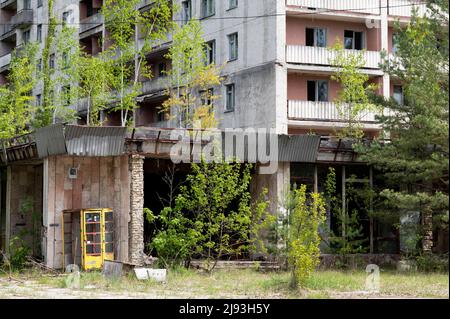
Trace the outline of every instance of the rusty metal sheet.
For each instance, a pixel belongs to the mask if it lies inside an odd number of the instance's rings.
[[[52,155],[59,155],[67,153],[64,134],[64,124],[56,124],[53,125],[37,129],[34,133],[39,158],[43,158]]]
[[[91,127],[72,125],[67,125],[65,128],[65,138],[68,155],[83,156],[115,156],[122,155],[125,150],[124,144],[127,131],[127,127]]]

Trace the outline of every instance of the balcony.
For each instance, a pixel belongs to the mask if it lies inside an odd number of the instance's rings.
[[[79,35],[83,34],[84,36],[88,36],[87,32],[89,31],[97,28],[103,26],[104,22],[104,17],[99,13],[98,13],[91,16],[81,20],[80,22]],[[97,33],[95,32],[88,32],[91,33]]]
[[[5,55],[1,57],[0,58],[0,73],[1,73],[8,69],[11,61],[11,53]]]
[[[33,24],[33,21],[34,13],[32,9],[24,9],[20,11],[16,14],[16,15],[12,17],[11,22],[12,25],[16,27],[21,28],[27,27]]]
[[[33,10],[29,9],[23,9],[13,16],[10,21],[0,26],[0,41],[5,40],[15,35],[15,28],[24,28],[29,26],[33,24],[33,16],[34,18]]]
[[[158,77],[150,80],[144,81],[142,83],[142,93],[146,95],[148,95],[154,93],[155,95],[162,94],[167,88],[167,81],[168,81],[167,77]]]
[[[9,8],[17,8],[17,0],[0,0],[0,9]]]
[[[320,10],[335,11],[335,13],[339,13],[346,14],[346,13],[372,15],[380,15],[380,4],[379,0],[286,0],[286,5],[289,7],[296,7],[310,11],[316,10],[318,11]]]
[[[427,8],[425,3],[424,5],[424,1],[416,1],[415,0],[416,4],[412,3],[415,1],[407,0],[390,0],[389,3],[389,12],[388,12],[390,16],[403,17],[405,17],[410,18],[413,14],[413,8],[417,9],[418,15],[421,16],[427,13]]]
[[[288,103],[288,115],[289,125],[295,127],[310,127],[326,129],[332,127],[344,127],[346,124],[346,118],[340,111],[337,105],[332,102],[314,102],[308,101],[290,100]],[[380,127],[376,120],[377,113],[372,111],[368,111],[361,115],[358,120],[363,123],[363,127],[366,129],[379,129]]]
[[[302,46],[297,46],[287,45],[286,60],[287,63],[300,64],[320,66],[330,66],[330,61],[336,57],[336,53],[331,50],[327,48],[318,47]],[[379,65],[381,61],[381,55],[379,51],[374,51],[344,50],[348,54],[357,54],[362,53],[364,57],[365,61],[364,68],[371,69],[379,70]]]

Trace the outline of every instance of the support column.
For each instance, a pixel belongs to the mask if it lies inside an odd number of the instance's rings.
[[[389,53],[389,34],[388,15],[389,11],[388,6],[388,0],[381,0],[380,5],[381,3],[381,30],[380,28],[381,34],[381,50]],[[390,78],[389,74],[383,74],[383,96],[388,99],[390,98]]]
[[[143,167],[144,161],[144,157],[140,155],[131,155],[129,164],[130,182],[130,211],[129,234],[129,262],[135,264],[140,265],[143,263],[144,245],[144,214],[143,210],[144,202],[144,172]]]
[[[10,245],[11,229],[11,190],[12,182],[11,175],[12,173],[11,166],[7,166],[7,171],[6,196],[5,200],[6,206],[5,215],[6,213],[5,224],[5,249],[7,254],[9,255],[10,251],[9,250]]]

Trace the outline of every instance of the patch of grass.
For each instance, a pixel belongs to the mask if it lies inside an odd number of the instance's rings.
[[[365,288],[366,273],[362,271],[318,271],[307,281],[306,286],[299,290],[289,290],[290,273],[286,272],[260,272],[253,269],[243,270],[218,270],[211,274],[181,268],[169,271],[167,283],[159,283],[152,281],[138,281],[133,272],[117,279],[107,279],[99,272],[82,272],[80,279],[80,290],[62,289],[77,296],[94,298],[110,294],[128,297],[136,297],[149,296],[163,298],[171,297],[182,298],[310,298],[314,299],[335,298],[367,298],[367,294],[360,294]],[[398,273],[394,271],[381,271],[381,292],[373,297],[407,297],[448,298],[449,292],[449,279],[448,274],[413,273]],[[33,279],[32,288],[38,289],[39,295],[47,288],[66,288],[66,274],[58,277],[41,275]],[[0,282],[0,286],[11,285],[4,277]],[[19,274],[17,278],[29,278],[31,274]],[[24,291],[28,296],[28,291]]]

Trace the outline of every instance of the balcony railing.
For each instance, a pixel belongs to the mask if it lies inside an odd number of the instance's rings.
[[[417,10],[419,16],[423,16],[427,12],[427,8],[423,1],[414,1],[416,2],[409,0],[389,0],[389,15],[393,16],[406,17],[411,17],[413,14],[413,9]]]
[[[5,38],[10,36],[13,35],[15,29],[30,26],[33,22],[33,10],[29,9],[23,9],[11,18],[9,22],[5,22],[4,24],[0,25],[0,38],[4,39]]]
[[[0,57],[0,71],[1,71],[7,68],[11,61],[11,53],[5,55]]]
[[[80,21],[80,25],[79,32],[80,34],[95,28],[102,25],[104,22],[104,16],[99,13],[97,13]]]
[[[149,80],[143,81],[142,84],[142,93],[145,94],[152,93],[160,91],[163,91],[167,89],[168,85],[167,86],[168,81],[167,77],[159,77]]]
[[[345,115],[341,113],[339,107],[335,103],[331,102],[313,102],[309,101],[289,100],[288,103],[288,116],[290,120],[317,121],[342,122],[346,120]],[[376,123],[376,113],[372,111],[368,111],[361,114],[358,119],[359,121],[369,123]]]
[[[379,0],[287,0],[286,2],[287,6],[291,6],[300,7],[312,10],[316,9],[317,10],[321,9],[341,12],[345,13],[346,12],[367,14],[376,15],[380,15],[380,4]]]
[[[32,9],[23,9],[13,16],[10,23],[16,27],[26,27],[34,23],[33,22],[34,13]]]
[[[334,59],[336,55],[336,53],[329,49],[320,47],[300,46],[294,46],[288,45],[287,50],[286,61],[289,63],[294,63],[316,65],[322,65],[326,66],[330,65],[330,61]],[[365,68],[375,69],[379,69],[379,65],[381,61],[381,56],[379,51],[375,51],[344,50],[348,54],[357,54],[362,53],[365,60]]]

